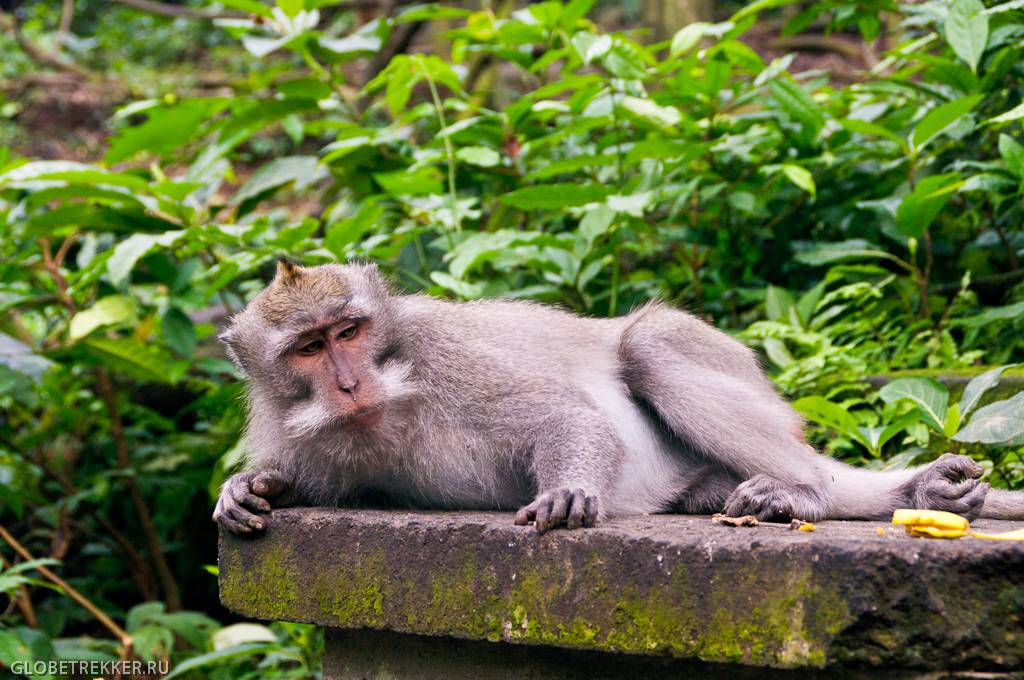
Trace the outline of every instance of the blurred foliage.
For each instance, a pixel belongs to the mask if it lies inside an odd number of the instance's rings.
[[[60,55],[131,80],[140,68],[174,74],[188,61],[231,64],[235,74],[215,95],[174,90],[174,76],[133,90],[143,96],[114,113],[104,159],[94,163],[34,160],[0,149],[0,515],[36,556],[57,557],[68,582],[131,632],[140,658],[170,658],[187,677],[310,677],[322,642],[311,628],[290,624],[220,626],[214,606],[212,500],[221,481],[242,459],[239,379],[212,339],[217,323],[257,293],[281,254],[313,264],[362,258],[377,261],[405,288],[457,299],[501,296],[542,300],[593,315],[615,315],[656,296],[690,309],[759,347],[775,380],[810,422],[810,437],[834,457],[882,468],[920,464],[949,449],[975,456],[998,487],[1024,488],[1024,397],[997,388],[1005,366],[1024,360],[1024,143],[1024,6],[1017,0],[987,7],[978,0],[915,3],[757,0],[723,21],[690,24],[665,43],[643,44],[639,33],[603,31],[589,19],[591,0],[476,10],[417,4],[365,23],[330,0],[223,0],[211,9],[240,14],[214,21],[155,18],[126,8],[78,0],[74,31]],[[0,629],[0,660],[115,657],[124,651],[75,603],[50,591],[24,562],[0,573],[12,606]],[[851,85],[836,85],[827,72],[794,70],[794,54],[767,61],[743,39],[769,22],[787,35],[813,30],[860,39],[880,58]],[[960,394],[928,376],[902,377],[879,388],[866,377],[903,369],[956,370],[988,366]],[[36,2],[23,7],[22,31],[31,39],[52,47],[60,3]],[[425,22],[441,49],[387,52]],[[34,64],[5,37],[5,77],[29,72]]]

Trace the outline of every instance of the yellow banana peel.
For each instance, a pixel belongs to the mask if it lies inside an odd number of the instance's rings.
[[[918,509],[899,509],[893,512],[892,524],[905,526],[908,533],[916,536],[938,538],[959,538],[968,534],[970,526],[967,519],[953,513],[942,511]]]
[[[995,534],[984,533],[975,531],[970,534],[972,537],[986,540],[1009,541],[1024,541],[1024,528],[1012,531]]]

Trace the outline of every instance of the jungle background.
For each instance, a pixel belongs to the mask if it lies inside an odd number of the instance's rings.
[[[411,4],[406,0],[188,0],[5,0],[0,3],[0,625],[0,664],[46,659],[166,659],[181,678],[315,678],[322,641],[315,629],[297,624],[240,622],[217,604],[213,504],[219,485],[244,459],[243,388],[215,339],[217,328],[266,284],[279,255],[312,264],[356,259],[377,261],[401,288],[453,299],[530,298],[592,315],[616,315],[657,297],[699,314],[758,349],[773,379],[808,420],[808,437],[828,455],[875,468],[913,466],[953,450],[978,459],[994,486],[1024,489],[1024,395],[1018,362],[1024,361],[1024,1],[760,0],[753,3],[664,0]]]

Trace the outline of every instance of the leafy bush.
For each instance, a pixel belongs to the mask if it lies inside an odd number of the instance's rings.
[[[309,674],[309,630],[277,624],[274,632],[226,628],[180,607],[203,608],[213,595],[213,579],[200,568],[214,553],[208,510],[219,483],[244,454],[237,377],[211,340],[219,317],[238,310],[260,289],[278,255],[315,263],[355,259],[378,260],[406,288],[459,299],[499,296],[539,299],[595,315],[618,315],[655,296],[708,316],[763,349],[776,380],[815,425],[811,435],[835,456],[880,467],[923,462],[952,447],[982,460],[999,486],[1024,487],[1019,395],[990,404],[979,400],[1002,370],[986,371],[952,401],[946,387],[928,378],[901,378],[879,388],[865,378],[898,369],[948,369],[1011,364],[1024,356],[1023,146],[1018,140],[1024,115],[1024,12],[1016,1],[985,9],[978,0],[934,1],[898,9],[889,3],[819,3],[801,6],[784,30],[803,31],[818,21],[839,32],[855,26],[868,41],[883,31],[890,48],[859,82],[839,87],[822,71],[793,72],[793,55],[767,62],[743,40],[759,19],[787,2],[759,0],[720,23],[692,23],[665,43],[643,44],[627,33],[605,33],[586,18],[592,2],[543,2],[512,12],[423,5],[357,27],[322,0],[222,1],[253,16],[217,22],[247,50],[249,75],[218,96],[166,95],[127,104],[112,118],[113,134],[103,162],[33,161],[0,153],[0,339],[10,347],[0,368],[0,474],[4,519],[43,554],[48,536],[76,535],[75,547],[56,551],[75,585],[140,636],[139,653],[182,661],[178,672]],[[73,603],[54,597],[41,600],[37,628],[0,628],[0,660],[9,663],[13,648],[54,655],[63,641],[37,648],[26,636],[99,633]],[[399,53],[373,72],[373,57],[418,22],[437,22],[450,46],[450,54]],[[3,574],[17,593],[26,567]]]

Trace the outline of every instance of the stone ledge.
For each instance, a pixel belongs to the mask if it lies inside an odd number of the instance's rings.
[[[660,656],[782,668],[822,667],[837,664],[894,668],[1008,670],[1024,665],[1024,544],[962,539],[949,541],[911,538],[881,522],[822,522],[813,534],[772,527],[730,528],[712,523],[709,518],[665,515],[621,518],[590,530],[539,535],[531,528],[512,526],[510,514],[418,512],[302,508],[273,511],[264,537],[243,538],[222,534],[220,546],[220,596],[226,606],[247,617],[301,621],[340,629],[369,628],[414,634]],[[998,532],[1018,527],[1020,522],[976,521],[975,527]]]

